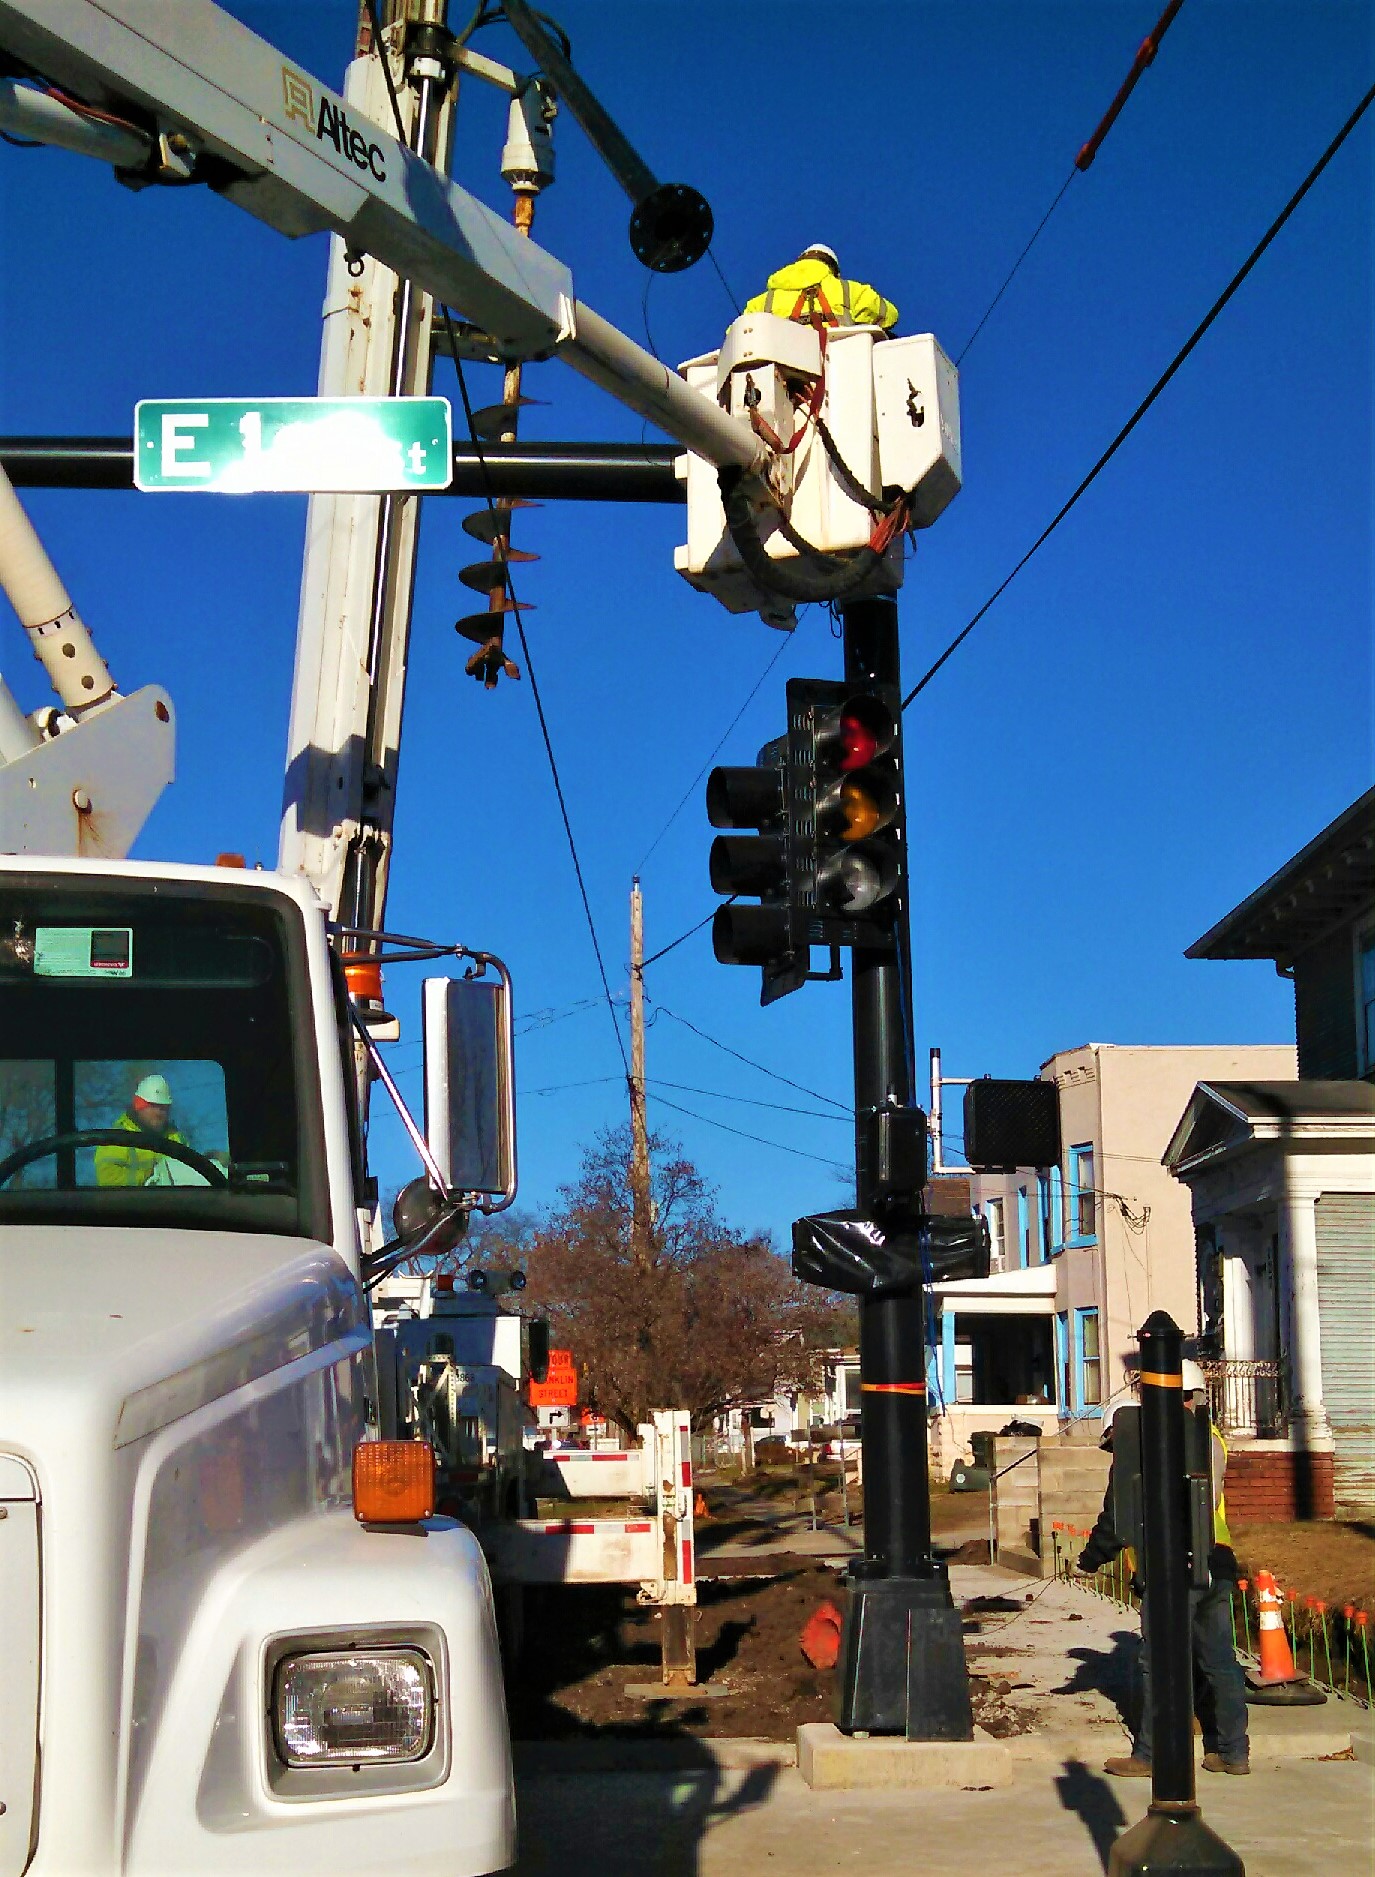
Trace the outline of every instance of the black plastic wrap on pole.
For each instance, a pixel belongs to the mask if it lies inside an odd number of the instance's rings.
[[[980,1217],[925,1216],[917,1227],[892,1230],[852,1209],[802,1218],[793,1224],[793,1273],[799,1279],[830,1289],[862,1296],[897,1295],[912,1292],[924,1283],[986,1278],[990,1268],[990,1237],[987,1222]]]

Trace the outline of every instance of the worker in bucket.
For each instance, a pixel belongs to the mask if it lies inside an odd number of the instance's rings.
[[[805,323],[831,326],[872,325],[888,333],[898,320],[898,309],[869,285],[842,276],[836,252],[823,242],[806,247],[796,261],[769,275],[765,291],[746,302],[745,313],[762,311]]]
[[[94,1150],[97,1185],[109,1187],[143,1187],[153,1180],[159,1167],[171,1164],[156,1148],[159,1140],[185,1144],[183,1135],[171,1126],[173,1095],[167,1079],[160,1072],[143,1076],[134,1092],[129,1106],[114,1124],[116,1129],[130,1133],[129,1145],[101,1145]]]
[[[1209,1553],[1209,1583],[1206,1589],[1190,1588],[1191,1639],[1194,1703],[1203,1736],[1203,1768],[1209,1772],[1243,1776],[1250,1772],[1245,1679],[1235,1651],[1231,1617],[1231,1595],[1237,1579],[1237,1563],[1226,1518],[1224,1483],[1227,1449],[1219,1429],[1212,1425],[1213,1543]],[[1115,1777],[1149,1777],[1151,1773],[1151,1691],[1148,1634],[1149,1613],[1137,1564],[1128,1550],[1133,1588],[1141,1598],[1141,1646],[1138,1658],[1139,1707],[1130,1756],[1108,1758],[1103,1770]],[[1129,1547],[1112,1526],[1113,1484],[1111,1472],[1102,1510],[1077,1563],[1078,1570],[1091,1575]],[[1186,1358],[1181,1366],[1185,1408],[1189,1411],[1207,1403],[1206,1384],[1198,1363]],[[1112,1452],[1112,1422],[1107,1421],[1100,1445]]]

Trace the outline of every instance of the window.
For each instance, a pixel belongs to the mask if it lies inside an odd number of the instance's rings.
[[[1076,1315],[1076,1335],[1079,1375],[1078,1403],[1084,1410],[1101,1406],[1101,1366],[1098,1310],[1093,1308],[1077,1310]]]
[[[954,1345],[955,1365],[955,1400],[957,1404],[971,1404],[975,1401],[973,1342],[957,1340]]]
[[[1045,1262],[1051,1242],[1051,1219],[1050,1186],[1048,1175],[1043,1172],[1037,1174],[1037,1262]]]
[[[1058,1164],[1050,1170],[1050,1216],[1051,1220],[1050,1243],[1051,1256],[1057,1255],[1064,1248],[1065,1236],[1064,1187],[1060,1168]]]
[[[194,1227],[331,1237],[312,1032],[296,1030],[295,1011],[311,1009],[296,911],[266,891],[130,881],[115,891],[97,881],[12,874],[0,879],[0,1223]]]
[[[984,1209],[990,1236],[990,1270],[999,1273],[1005,1268],[1004,1205],[1002,1198],[991,1198],[985,1202]]]
[[[1068,1312],[1057,1312],[1055,1319],[1055,1338],[1057,1381],[1057,1403],[1061,1418],[1069,1416],[1073,1408],[1072,1372],[1069,1348]]]
[[[1071,1243],[1080,1244],[1095,1241],[1096,1230],[1095,1155],[1091,1143],[1071,1147],[1069,1155],[1070,1185],[1069,1201],[1071,1217]]]
[[[1024,1185],[1018,1188],[1017,1201],[1018,1225],[1018,1246],[1020,1267],[1025,1268],[1031,1264],[1030,1241],[1030,1229],[1028,1199],[1028,1190]]]

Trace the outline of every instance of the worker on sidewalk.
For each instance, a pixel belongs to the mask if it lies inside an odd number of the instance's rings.
[[[745,313],[763,311],[808,324],[841,325],[873,325],[887,332],[898,322],[898,309],[869,285],[842,277],[836,252],[824,243],[815,243],[804,250],[797,260],[769,275],[765,291],[746,302]]]
[[[116,1129],[129,1132],[132,1137],[128,1146],[102,1145],[95,1149],[96,1184],[106,1187],[144,1187],[152,1179],[157,1168],[166,1158],[156,1150],[160,1139],[185,1145],[184,1136],[170,1125],[173,1099],[169,1083],[163,1075],[156,1073],[146,1076],[137,1084],[129,1107],[114,1124]]]
[[[1214,1541],[1209,1554],[1209,1583],[1206,1589],[1190,1589],[1190,1602],[1194,1705],[1203,1734],[1205,1771],[1243,1776],[1250,1771],[1244,1674],[1236,1656],[1231,1623],[1231,1594],[1237,1578],[1237,1564],[1226,1519],[1224,1485],[1227,1448],[1218,1428],[1211,1427]],[[1147,1604],[1143,1594],[1140,1608],[1141,1630],[1138,1677],[1139,1703],[1130,1756],[1107,1759],[1103,1770],[1116,1777],[1149,1777],[1151,1773],[1151,1695]],[[1090,1575],[1128,1548],[1113,1526],[1114,1485],[1111,1472],[1102,1510],[1076,1567]],[[1185,1358],[1182,1371],[1186,1410],[1206,1403],[1206,1386],[1199,1364]],[[1112,1448],[1112,1427],[1109,1421],[1100,1444],[1110,1452]],[[1131,1556],[1133,1588],[1142,1593],[1141,1579]]]

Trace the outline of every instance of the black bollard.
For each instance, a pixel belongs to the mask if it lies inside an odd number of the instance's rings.
[[[1196,1801],[1192,1730],[1193,1710],[1190,1584],[1190,1531],[1182,1379],[1182,1332],[1167,1312],[1155,1311],[1140,1332],[1144,1608],[1148,1614],[1151,1692],[1152,1798],[1147,1817],[1116,1840],[1109,1859],[1108,1877],[1244,1877],[1244,1862],[1205,1824]]]

